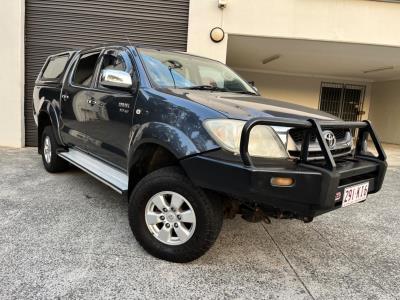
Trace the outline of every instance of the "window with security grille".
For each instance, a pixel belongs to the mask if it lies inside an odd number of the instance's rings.
[[[366,86],[322,82],[321,87],[319,109],[326,112],[336,116],[346,121],[356,121],[361,119],[364,113],[363,108]]]

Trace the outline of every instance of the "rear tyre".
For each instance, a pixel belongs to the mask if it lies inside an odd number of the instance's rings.
[[[59,146],[55,138],[53,130],[51,126],[47,126],[43,131],[42,135],[41,146],[41,150],[42,160],[45,168],[48,172],[53,173],[61,172],[67,170],[69,166],[68,162],[67,162],[57,155],[57,151],[56,151]]]
[[[168,167],[152,172],[139,182],[130,196],[129,209],[129,220],[132,231],[136,239],[147,252],[156,257],[167,261],[184,263],[192,261],[203,255],[214,243],[221,229],[223,218],[222,202],[217,199],[210,199],[202,189],[195,187],[178,167]]]

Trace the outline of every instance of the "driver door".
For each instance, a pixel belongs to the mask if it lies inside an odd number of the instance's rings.
[[[97,73],[95,82],[91,91],[91,104],[96,112],[95,117],[90,120],[86,125],[89,133],[88,147],[88,151],[92,154],[118,167],[125,169],[127,165],[127,160],[130,131],[131,130],[133,114],[137,92],[137,88],[124,89],[116,87],[111,87],[103,86],[100,82],[101,75],[104,70],[113,70],[124,71],[130,74],[133,83],[137,82],[137,76],[134,66],[127,50],[123,48],[110,48],[105,50],[102,54],[97,67]]]

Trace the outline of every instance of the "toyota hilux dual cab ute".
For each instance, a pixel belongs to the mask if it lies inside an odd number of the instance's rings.
[[[380,191],[387,167],[385,153],[369,121],[345,122],[327,113],[293,104],[262,98],[255,88],[222,63],[213,60],[178,52],[119,44],[52,55],[46,61],[37,79],[33,93],[34,115],[38,128],[38,150],[41,155],[45,169],[52,173],[66,170],[70,164],[77,166],[129,199],[128,217],[133,234],[142,247],[156,257],[175,262],[189,262],[203,255],[214,243],[220,231],[224,217],[233,217],[238,213],[247,221],[268,221],[270,217],[298,219],[308,223],[318,215],[365,200],[367,195]]]

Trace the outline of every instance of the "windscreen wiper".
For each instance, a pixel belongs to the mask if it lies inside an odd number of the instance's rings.
[[[216,86],[208,85],[196,85],[198,86],[185,87],[185,89],[194,90],[201,90],[218,91],[224,92],[228,91],[224,88],[221,88]]]
[[[185,87],[185,89],[196,90],[205,90],[214,91],[227,92],[244,94],[253,95],[258,95],[257,93],[248,91],[232,91],[228,90],[225,88],[221,88],[216,86],[208,85],[199,85],[197,86]]]
[[[212,91],[220,92],[224,92],[240,94],[251,95],[257,96],[259,94],[248,91],[231,91],[224,88],[221,88],[217,86],[209,85],[205,84],[203,85],[196,85],[188,87],[185,87],[185,89],[192,90]]]
[[[254,92],[248,91],[230,91],[233,93],[245,94],[250,95],[257,95],[258,97],[258,94]]]

